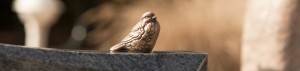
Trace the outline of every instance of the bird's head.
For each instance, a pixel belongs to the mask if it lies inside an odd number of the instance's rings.
[[[156,17],[154,13],[152,12],[145,12],[142,17],[142,20],[147,21],[145,22],[156,21]]]

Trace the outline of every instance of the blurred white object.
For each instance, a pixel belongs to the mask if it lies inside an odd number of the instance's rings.
[[[63,10],[63,4],[58,0],[15,0],[14,5],[14,10],[18,15],[21,20],[24,24],[26,37],[25,40],[25,44],[26,46],[37,47],[47,47],[48,39],[48,35],[49,31],[59,17]]]
[[[293,48],[299,48],[299,46],[294,45],[300,43],[297,43],[299,35],[298,34],[300,32],[295,32],[295,27],[291,27],[299,23],[294,23],[296,17],[298,21],[299,13],[299,5],[297,5],[299,1],[287,0],[247,0],[247,9],[245,14],[243,32],[241,52],[241,71],[300,71],[299,64],[299,55],[292,55],[294,54],[298,54],[299,50]],[[293,66],[294,61],[298,65]],[[294,50],[297,52],[291,51],[286,51],[289,50]],[[289,56],[293,56],[290,60]],[[296,34],[298,35],[292,35]]]

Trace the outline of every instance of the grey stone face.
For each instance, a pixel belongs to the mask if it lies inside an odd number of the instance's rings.
[[[10,45],[4,44],[0,44],[0,71],[206,71],[207,61],[207,54],[202,54],[187,52],[165,52],[143,53],[114,53],[95,51],[64,50],[46,49],[29,48],[21,46]]]

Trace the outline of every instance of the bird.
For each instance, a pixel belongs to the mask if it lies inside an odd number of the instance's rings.
[[[150,12],[145,12],[142,16],[138,23],[134,26],[129,34],[119,43],[111,47],[110,50],[112,53],[117,52],[129,52],[146,53],[150,53],[154,47],[158,38],[160,31],[160,23],[158,22],[156,17],[154,13],[149,11]]]

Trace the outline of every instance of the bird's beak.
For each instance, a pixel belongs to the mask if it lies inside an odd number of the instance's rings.
[[[156,19],[156,16],[153,16],[152,19]]]

